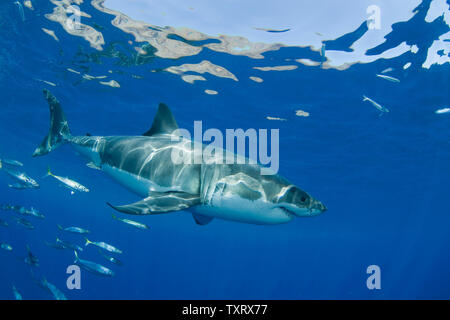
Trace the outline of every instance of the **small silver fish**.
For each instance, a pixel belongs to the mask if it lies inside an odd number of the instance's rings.
[[[20,17],[21,17],[23,23],[26,19],[25,18],[25,15],[24,10],[22,5],[19,1],[15,1],[14,4],[18,6],[19,12]]]
[[[55,286],[47,281],[44,277],[41,282],[41,285],[49,291],[53,296],[56,300],[67,300],[67,299],[63,293]]]
[[[1,205],[0,208],[2,210],[6,211],[13,210],[13,208],[14,206],[7,204],[3,204],[5,205]]]
[[[11,177],[16,180],[21,184],[26,186],[28,188],[38,188],[40,187],[38,183],[24,172],[2,166],[0,166],[1,169]]]
[[[94,162],[90,162],[86,164],[86,166],[92,169],[98,170],[102,170],[101,167],[97,166]]]
[[[72,195],[75,191],[85,192],[89,192],[90,190],[84,186],[77,182],[67,177],[62,177],[55,175],[51,172],[49,166],[45,177],[49,176],[53,177],[59,181],[66,187],[72,191]]]
[[[16,222],[21,225],[31,230],[35,229],[35,227],[32,223],[25,219],[21,218],[15,218]]]
[[[437,114],[441,114],[450,113],[450,108],[441,108],[443,109],[439,109],[434,112]]]
[[[386,74],[384,73],[392,72],[394,69],[390,67],[386,69],[385,68],[382,72],[381,70],[381,74]]]
[[[106,276],[114,276],[114,272],[108,268],[101,265],[97,263],[91,261],[80,259],[76,251],[74,251],[75,255],[75,259],[74,263],[79,265],[86,270],[92,273],[101,275]]]
[[[99,249],[100,256],[101,254],[103,258],[104,256],[104,258],[112,263],[116,264],[117,265],[122,265],[122,262],[118,259],[114,257],[107,254],[106,254]]]
[[[90,244],[94,245],[105,250],[109,252],[122,254],[121,253],[123,252],[121,250],[111,245],[104,242],[95,242],[91,241],[86,238],[85,239],[86,241],[85,246],[87,246]]]
[[[369,98],[364,95],[363,96],[363,101],[367,101],[369,102],[376,108],[383,113],[386,113],[390,111],[386,108],[382,106],[373,100]]]
[[[16,183],[14,184],[8,184],[8,187],[13,189],[20,190],[29,189],[30,187],[24,184],[20,183]]]
[[[140,229],[148,229],[150,228],[146,225],[142,223],[128,219],[121,218],[116,216],[113,213],[112,215],[113,219],[117,220],[122,222]]]
[[[31,209],[26,210],[24,214],[26,215],[35,217],[40,219],[44,219],[46,217],[36,209],[33,207],[29,208]]]
[[[22,300],[22,296],[18,291],[14,285],[12,287],[13,294],[16,300]]]
[[[3,164],[19,167],[22,167],[23,165],[24,164],[16,160],[8,159],[0,159],[0,169]]]
[[[44,219],[46,217],[38,211],[38,210],[33,207],[32,207],[29,209],[26,208],[21,206],[11,206],[10,208],[17,213],[28,216],[32,216],[40,219]]]
[[[58,238],[56,238],[56,243],[62,245],[64,248],[69,249],[76,251],[83,251],[83,248],[81,246],[73,244],[69,242],[62,240]]]
[[[376,74],[376,76],[392,82],[399,83],[400,81],[399,79],[389,76],[380,74]]]
[[[12,246],[6,243],[2,242],[0,244],[0,248],[7,251],[11,251],[13,250]]]
[[[25,263],[30,265],[31,266],[35,266],[35,267],[39,266],[39,260],[31,251],[28,245],[27,246],[27,257],[24,259]]]
[[[46,241],[43,242],[49,247],[56,249],[66,249],[66,248],[63,244],[59,243],[50,243]]]
[[[65,228],[58,224],[57,225],[58,229],[64,231],[71,232],[69,233],[85,234],[89,234],[90,232],[91,231],[78,227],[67,227]]]

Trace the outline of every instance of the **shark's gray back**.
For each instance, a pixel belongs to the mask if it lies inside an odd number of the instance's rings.
[[[139,136],[134,137],[105,137],[103,146],[100,151],[100,156],[102,163],[118,169],[120,169],[144,179],[148,179],[161,186],[169,188],[172,187],[176,190],[198,195],[200,188],[200,165],[175,164],[172,160],[172,153],[175,148],[180,148],[180,143],[172,140],[167,136],[157,136],[153,137]]]

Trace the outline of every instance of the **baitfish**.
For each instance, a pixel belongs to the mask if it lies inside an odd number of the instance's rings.
[[[77,182],[67,177],[62,177],[52,174],[49,167],[47,173],[45,177],[49,176],[53,177],[59,181],[66,187],[72,191],[72,195],[75,191],[85,192],[89,192],[89,189]]]
[[[57,226],[59,230],[66,231],[71,233],[84,234],[89,234],[90,232],[91,231],[78,227],[67,227],[65,228],[58,224]]]
[[[1,219],[0,220],[0,225],[4,227],[8,227],[9,225],[7,222]]]
[[[373,100],[363,95],[363,101],[367,101],[369,102],[376,108],[383,113],[386,113],[390,111],[386,108],[382,106]]]
[[[12,246],[6,243],[2,242],[0,244],[0,248],[7,251],[11,251],[13,250]]]
[[[70,249],[76,251],[83,251],[83,248],[78,245],[70,243],[70,242],[62,240],[58,238],[56,238],[56,243],[62,246],[66,249]]]
[[[86,270],[95,274],[103,275],[104,276],[114,276],[114,272],[108,268],[101,265],[92,261],[84,260],[78,257],[77,251],[74,251],[75,255],[75,259],[74,263],[79,265]]]
[[[121,218],[116,216],[113,213],[112,215],[113,219],[120,221],[124,223],[135,227],[141,229],[149,229],[149,227],[148,226],[144,224],[133,220]]]
[[[22,300],[22,296],[18,291],[14,285],[12,287],[13,294],[16,300]]]
[[[38,183],[32,178],[28,176],[25,172],[19,171],[15,169],[9,168],[3,167],[5,166],[0,166],[0,168],[12,178],[14,179],[20,184],[27,188],[35,189],[40,187]]]
[[[21,19],[23,23],[26,19],[25,20],[25,15],[24,10],[22,5],[19,1],[15,1],[14,4],[18,6],[19,14],[21,18]]]
[[[35,267],[39,266],[39,260],[31,251],[28,245],[27,246],[27,257],[24,259],[25,263],[30,265],[31,266],[35,266]]]
[[[0,169],[4,164],[18,167],[22,167],[23,165],[24,164],[16,160],[8,159],[3,159],[5,158],[1,159],[0,160]]]
[[[56,249],[66,249],[66,248],[63,244],[56,242],[57,243],[52,243],[45,241],[44,240],[45,245],[47,245],[49,247]]]
[[[122,265],[122,262],[118,259],[110,255],[106,254],[99,249],[99,252],[104,258],[112,263],[116,264],[117,265]]]
[[[41,282],[41,285],[51,293],[56,300],[67,300],[67,299],[63,293],[63,292],[59,290],[56,286],[50,283],[44,278],[43,278]]]
[[[35,227],[32,223],[25,219],[21,218],[15,218],[16,222],[21,225],[31,230],[35,229]]]
[[[392,82],[398,83],[401,81],[398,79],[390,76],[379,74],[377,74],[376,76]]]
[[[95,242],[91,241],[86,238],[85,239],[86,241],[85,246],[87,246],[90,244],[94,245],[105,250],[109,252],[122,254],[121,253],[123,252],[121,250],[111,245],[104,242]]]

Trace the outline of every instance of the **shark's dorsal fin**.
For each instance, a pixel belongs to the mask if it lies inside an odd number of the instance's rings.
[[[179,128],[174,117],[168,106],[163,103],[160,103],[155,117],[152,125],[151,129],[144,133],[143,136],[151,136],[161,134],[171,134],[175,130]]]

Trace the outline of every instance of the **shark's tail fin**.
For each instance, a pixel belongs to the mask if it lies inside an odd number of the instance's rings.
[[[39,156],[44,155],[50,152],[55,149],[60,145],[66,142],[71,136],[70,130],[65,116],[59,102],[48,90],[44,90],[44,96],[47,101],[49,105],[50,111],[50,129],[48,135],[44,139],[38,148],[34,151],[33,156]]]

